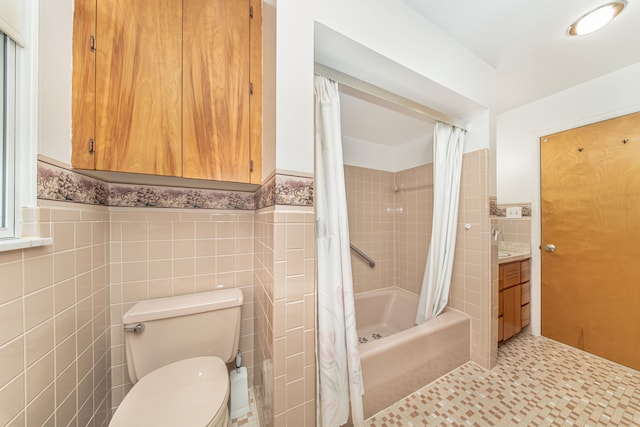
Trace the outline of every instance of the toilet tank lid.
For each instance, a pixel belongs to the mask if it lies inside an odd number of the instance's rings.
[[[124,324],[136,323],[160,319],[181,316],[234,307],[241,306],[243,302],[243,294],[238,288],[226,289],[148,300],[137,303],[123,315],[122,320]]]

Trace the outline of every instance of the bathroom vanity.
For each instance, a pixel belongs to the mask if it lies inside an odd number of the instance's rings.
[[[498,342],[506,341],[517,333],[523,328],[529,324],[530,318],[530,261],[529,254],[510,254],[499,258],[499,297]]]

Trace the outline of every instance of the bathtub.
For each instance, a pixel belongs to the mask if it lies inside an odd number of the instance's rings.
[[[388,288],[357,294],[355,298],[356,319],[365,392],[364,397],[364,414],[367,418],[470,360],[470,319],[464,314],[448,308],[437,318],[417,326],[415,324],[415,315],[417,311],[418,299],[416,295],[398,288]]]

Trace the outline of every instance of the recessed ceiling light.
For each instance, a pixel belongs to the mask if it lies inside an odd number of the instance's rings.
[[[589,12],[578,19],[568,28],[568,35],[585,35],[593,32],[601,28],[607,24],[623,10],[626,5],[626,1],[623,0],[617,1],[601,6]]]

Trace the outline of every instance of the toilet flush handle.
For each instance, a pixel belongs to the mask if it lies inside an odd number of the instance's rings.
[[[125,327],[124,330],[126,332],[132,332],[137,334],[141,334],[145,329],[145,325],[141,323],[140,323],[132,327]]]

